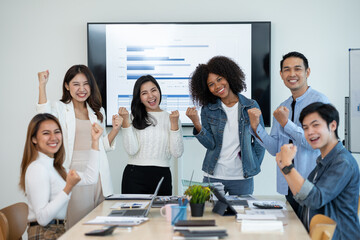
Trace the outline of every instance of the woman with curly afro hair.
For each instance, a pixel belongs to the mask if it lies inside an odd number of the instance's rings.
[[[207,64],[200,64],[191,76],[190,85],[190,93],[195,104],[201,105],[201,123],[195,107],[188,108],[186,114],[194,124],[193,134],[207,150],[203,163],[202,168],[204,172],[204,182],[219,182],[223,183],[225,192],[231,195],[243,195],[252,194],[254,189],[253,176],[257,175],[260,171],[260,166],[264,156],[264,150],[251,134],[251,130],[248,112],[249,109],[260,107],[255,100],[249,99],[242,95],[241,92],[246,90],[245,75],[241,69],[234,61],[227,57],[221,56],[216,56],[209,60]],[[263,126],[263,120],[261,116],[260,124]]]

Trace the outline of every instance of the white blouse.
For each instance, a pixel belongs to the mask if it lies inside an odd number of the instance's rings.
[[[37,221],[40,225],[45,226],[53,219],[65,219],[68,203],[71,193],[68,196],[63,190],[66,184],[66,183],[53,166],[54,159],[38,151],[38,158],[28,166],[25,176],[25,190],[28,201],[29,212],[28,219],[29,222]],[[77,185],[88,185],[97,183],[99,172],[99,151],[93,150],[90,151],[90,157],[87,169],[83,172],[78,172],[81,180]]]
[[[146,166],[152,166],[169,167],[171,157],[177,158],[181,157],[183,150],[183,143],[180,120],[179,123],[179,129],[176,131],[172,131],[169,117],[169,113],[165,111],[148,113],[156,120],[156,126],[150,126],[142,130],[135,129],[132,125],[127,128],[122,128],[123,140],[124,147],[129,156],[128,164]]]

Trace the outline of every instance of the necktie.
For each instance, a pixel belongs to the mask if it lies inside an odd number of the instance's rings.
[[[296,100],[292,100],[294,101],[291,103],[292,112],[291,121],[294,122],[294,116],[295,108]],[[292,139],[289,139],[289,143],[293,143]],[[292,161],[293,165],[294,163],[294,158]]]

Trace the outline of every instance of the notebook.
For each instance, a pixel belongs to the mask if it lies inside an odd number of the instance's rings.
[[[149,213],[153,203],[155,199],[156,198],[161,185],[164,179],[164,177],[162,177],[159,182],[154,193],[150,202],[147,209],[131,209],[113,210],[109,215],[109,216],[116,217],[147,217],[147,216]]]

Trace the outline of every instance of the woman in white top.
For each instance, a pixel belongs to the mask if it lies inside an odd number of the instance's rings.
[[[123,144],[129,156],[129,161],[124,171],[122,182],[122,193],[147,194],[154,193],[158,182],[163,177],[165,177],[158,194],[161,195],[172,195],[172,182],[170,168],[169,169],[171,157],[178,158],[183,154],[183,143],[178,111],[174,111],[170,114],[160,109],[161,97],[161,90],[159,84],[150,74],[139,78],[135,83],[133,91],[133,98],[131,106],[132,123],[129,119],[129,114],[126,108],[120,107],[119,114],[123,119]]]
[[[102,106],[100,93],[94,77],[89,68],[83,65],[74,65],[66,72],[63,83],[63,95],[60,101],[57,101],[52,104],[47,100],[46,91],[46,87],[49,77],[49,71],[46,71],[38,73],[39,83],[39,103],[36,110],[40,113],[48,112],[54,114],[59,120],[63,130],[65,153],[64,167],[74,169],[78,171],[83,171],[87,166],[89,157],[91,141],[91,124],[98,123],[105,129],[105,113]],[[112,119],[113,129],[107,134],[105,130],[102,136],[99,141],[100,159],[99,180],[97,184],[90,186],[77,186],[73,191],[68,210],[67,221],[67,229],[74,225],[78,221],[103,201],[106,196],[113,194],[113,190],[110,173],[109,163],[107,158],[106,151],[113,150],[115,146],[115,138],[121,126],[122,119],[117,113]]]
[[[28,239],[55,239],[65,232],[64,220],[66,215],[66,211],[71,192],[74,186],[78,183],[82,185],[96,183],[98,178],[99,162],[99,138],[104,130],[96,123],[92,124],[91,135],[92,140],[88,166],[83,173],[72,170],[67,171],[63,166],[65,155],[61,128],[57,118],[50,114],[37,114],[31,121],[28,128],[21,168],[20,186],[27,196],[29,209],[28,222],[29,222],[28,235]]]

